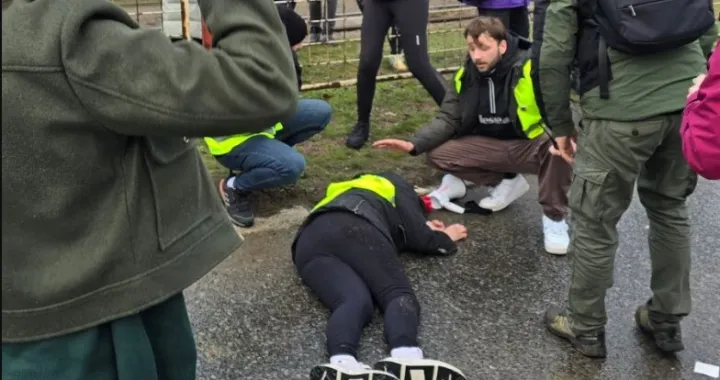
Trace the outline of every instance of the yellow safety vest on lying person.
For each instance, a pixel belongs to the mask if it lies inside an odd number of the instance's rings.
[[[331,183],[326,190],[326,195],[311,211],[311,213],[328,204],[342,194],[353,189],[360,189],[370,191],[376,194],[390,203],[394,208],[395,204],[395,196],[396,190],[394,184],[386,178],[380,176],[369,174],[365,174],[355,179],[347,181]]]
[[[258,136],[265,136],[273,140],[278,132],[283,129],[282,123],[278,123],[262,132],[256,133],[252,133],[238,134],[229,136],[211,137],[205,137],[204,140],[208,147],[210,153],[214,156],[219,156],[227,154],[237,146],[242,144],[251,137]]]
[[[521,74],[515,85],[513,92],[514,98],[516,105],[517,118],[520,122],[522,131],[528,139],[534,139],[540,136],[545,132],[545,128],[539,108],[536,101],[531,75],[531,60],[527,59],[522,66]],[[462,87],[462,81],[465,71],[465,67],[461,67],[454,76],[454,82],[456,93],[460,94]]]

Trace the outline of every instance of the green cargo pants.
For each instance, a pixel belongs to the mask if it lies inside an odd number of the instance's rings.
[[[618,246],[618,233],[616,227],[621,217],[631,203],[636,181],[640,202],[645,207],[649,222],[649,245],[652,268],[651,287],[653,294],[648,304],[651,318],[658,323],[676,323],[690,312],[691,304],[689,279],[690,269],[690,225],[685,200],[695,189],[697,177],[688,166],[683,156],[680,136],[681,114],[672,114],[635,122],[620,122],[601,120],[584,120],[578,141],[573,180],[568,193],[572,232],[571,236],[572,274],[568,309],[574,333],[594,332],[606,324],[605,294],[613,282],[614,259]]]
[[[181,294],[140,313],[72,334],[29,343],[2,343],[2,380],[195,380],[196,362],[195,344],[183,297]]]

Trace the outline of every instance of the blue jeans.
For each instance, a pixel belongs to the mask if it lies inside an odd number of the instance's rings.
[[[257,190],[289,185],[296,183],[305,168],[305,159],[293,146],[304,141],[324,130],[332,116],[332,110],[329,104],[323,100],[311,99],[300,99],[295,115],[283,124],[283,129],[272,139],[261,135],[250,138],[227,154],[216,158],[221,164],[232,171],[241,171],[234,179],[233,187],[239,190]]]

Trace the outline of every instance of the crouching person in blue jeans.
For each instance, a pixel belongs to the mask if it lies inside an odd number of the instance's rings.
[[[296,150],[295,145],[305,141],[324,130],[332,118],[332,107],[325,101],[317,99],[300,99],[295,114],[288,120],[278,123],[261,133],[236,135],[221,137],[205,137],[210,152],[222,165],[230,170],[230,175],[219,183],[220,193],[227,206],[227,211],[233,223],[241,227],[250,227],[255,223],[250,200],[251,191],[266,189],[295,184],[304,170],[306,163],[302,154]],[[304,20],[295,12],[285,7],[279,7],[278,11],[285,26],[295,62],[298,79],[298,87],[301,86],[301,70],[295,52],[302,44],[303,39],[307,36],[307,27]]]

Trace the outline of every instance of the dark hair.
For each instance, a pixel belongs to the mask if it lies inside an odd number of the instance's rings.
[[[499,42],[505,40],[506,40],[506,29],[503,23],[499,18],[493,17],[480,16],[472,20],[465,29],[464,36],[466,39],[469,35],[476,41],[481,35],[486,34],[492,38]]]
[[[284,6],[277,6],[278,12],[281,20],[285,27],[290,46],[295,46],[304,40],[308,33],[307,29],[307,25],[302,17],[288,7],[283,5]]]

